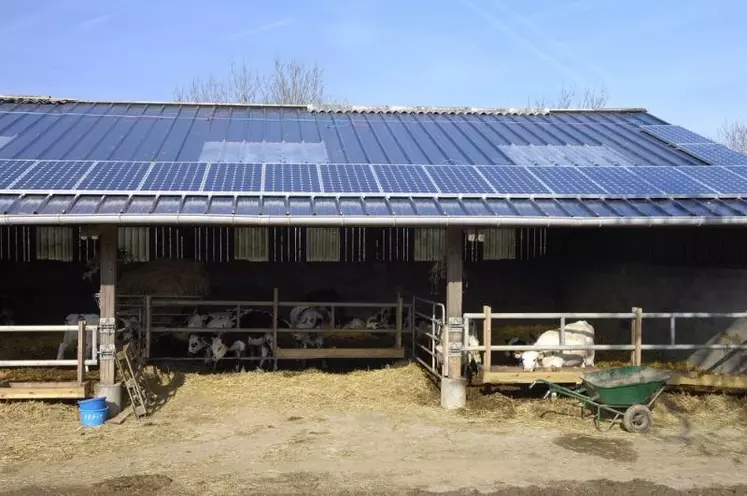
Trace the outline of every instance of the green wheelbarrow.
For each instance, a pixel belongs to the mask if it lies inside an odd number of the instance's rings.
[[[660,370],[645,366],[625,366],[586,373],[581,376],[582,384],[578,389],[570,389],[542,379],[535,380],[530,387],[538,383],[548,384],[549,389],[545,397],[560,395],[578,400],[581,404],[583,414],[585,407],[597,411],[594,420],[596,428],[600,429],[602,411],[614,415],[609,426],[610,430],[622,416],[622,426],[627,432],[644,433],[650,429],[652,422],[651,407],[665,389],[670,375]]]

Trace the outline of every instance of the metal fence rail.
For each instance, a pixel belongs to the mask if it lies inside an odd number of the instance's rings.
[[[443,349],[442,334],[446,313],[445,304],[417,296],[411,293],[404,293],[411,300],[410,325],[412,332],[412,357],[430,373],[436,377],[440,378],[447,373],[448,361],[439,358],[438,347]],[[422,329],[414,324],[417,317],[430,324],[427,329]],[[417,352],[423,352],[426,356],[425,361]]]
[[[570,350],[619,351],[631,351],[631,362],[641,365],[641,351],[720,350],[747,350],[747,341],[740,344],[678,344],[676,340],[677,320],[725,318],[732,319],[747,318],[747,312],[655,312],[645,313],[639,308],[634,308],[632,312],[610,313],[591,313],[587,312],[569,313],[494,313],[487,307],[485,313],[464,313],[464,343],[467,343],[469,325],[471,320],[554,320],[559,321],[559,343],[555,345],[492,345],[489,325],[482,346],[462,346],[462,352],[467,353],[471,351],[483,352],[490,351],[561,351]],[[566,328],[567,319],[631,319],[631,344],[625,344],[582,346],[565,344]],[[648,319],[668,319],[670,323],[669,334],[669,344],[643,344],[643,322]],[[489,353],[486,353],[486,368],[490,365]]]
[[[49,325],[45,326],[37,325],[12,325],[8,326],[0,326],[0,333],[21,333],[78,332],[78,325]],[[78,360],[72,359],[36,359],[34,360],[0,360],[0,367],[53,367],[78,366]],[[90,331],[92,336],[91,349],[91,356],[83,362],[87,366],[98,365],[98,327],[86,324],[85,329],[86,333]],[[60,337],[62,340],[62,333]]]

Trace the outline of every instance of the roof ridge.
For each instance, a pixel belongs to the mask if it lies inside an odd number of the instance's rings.
[[[557,109],[542,107],[528,108],[514,107],[480,107],[458,106],[418,106],[323,104],[299,105],[295,104],[283,104],[199,102],[101,100],[78,99],[40,95],[0,95],[0,103],[26,103],[49,104],[79,103],[108,104],[137,104],[187,106],[206,106],[264,108],[283,108],[304,109],[311,113],[394,114],[436,114],[459,115],[547,115],[551,113],[571,112],[612,112],[616,113],[629,112],[649,112],[644,108],[633,108]]]

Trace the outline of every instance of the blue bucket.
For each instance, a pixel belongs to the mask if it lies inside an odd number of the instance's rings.
[[[81,411],[96,411],[101,410],[107,408],[106,401],[106,397],[100,397],[84,400],[78,401],[79,409]]]
[[[104,408],[96,410],[79,410],[80,416],[81,425],[86,426],[99,426],[104,424],[107,418],[108,414],[108,406]]]

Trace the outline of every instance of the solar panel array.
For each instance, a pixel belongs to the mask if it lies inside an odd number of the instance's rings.
[[[709,164],[722,166],[743,165],[747,165],[747,155],[735,151],[727,147],[679,126],[671,125],[645,125],[640,127],[647,133],[684,151],[693,156],[700,159]]]
[[[78,190],[123,193],[139,192],[311,194],[366,195],[384,194],[392,196],[402,195],[559,196],[590,196],[645,197],[717,195],[747,195],[747,168],[711,166],[614,166],[600,167],[546,166],[394,165],[343,164],[270,164],[165,162],[161,163],[141,162],[44,161],[0,160],[0,189],[19,191],[58,191],[71,194]]]

